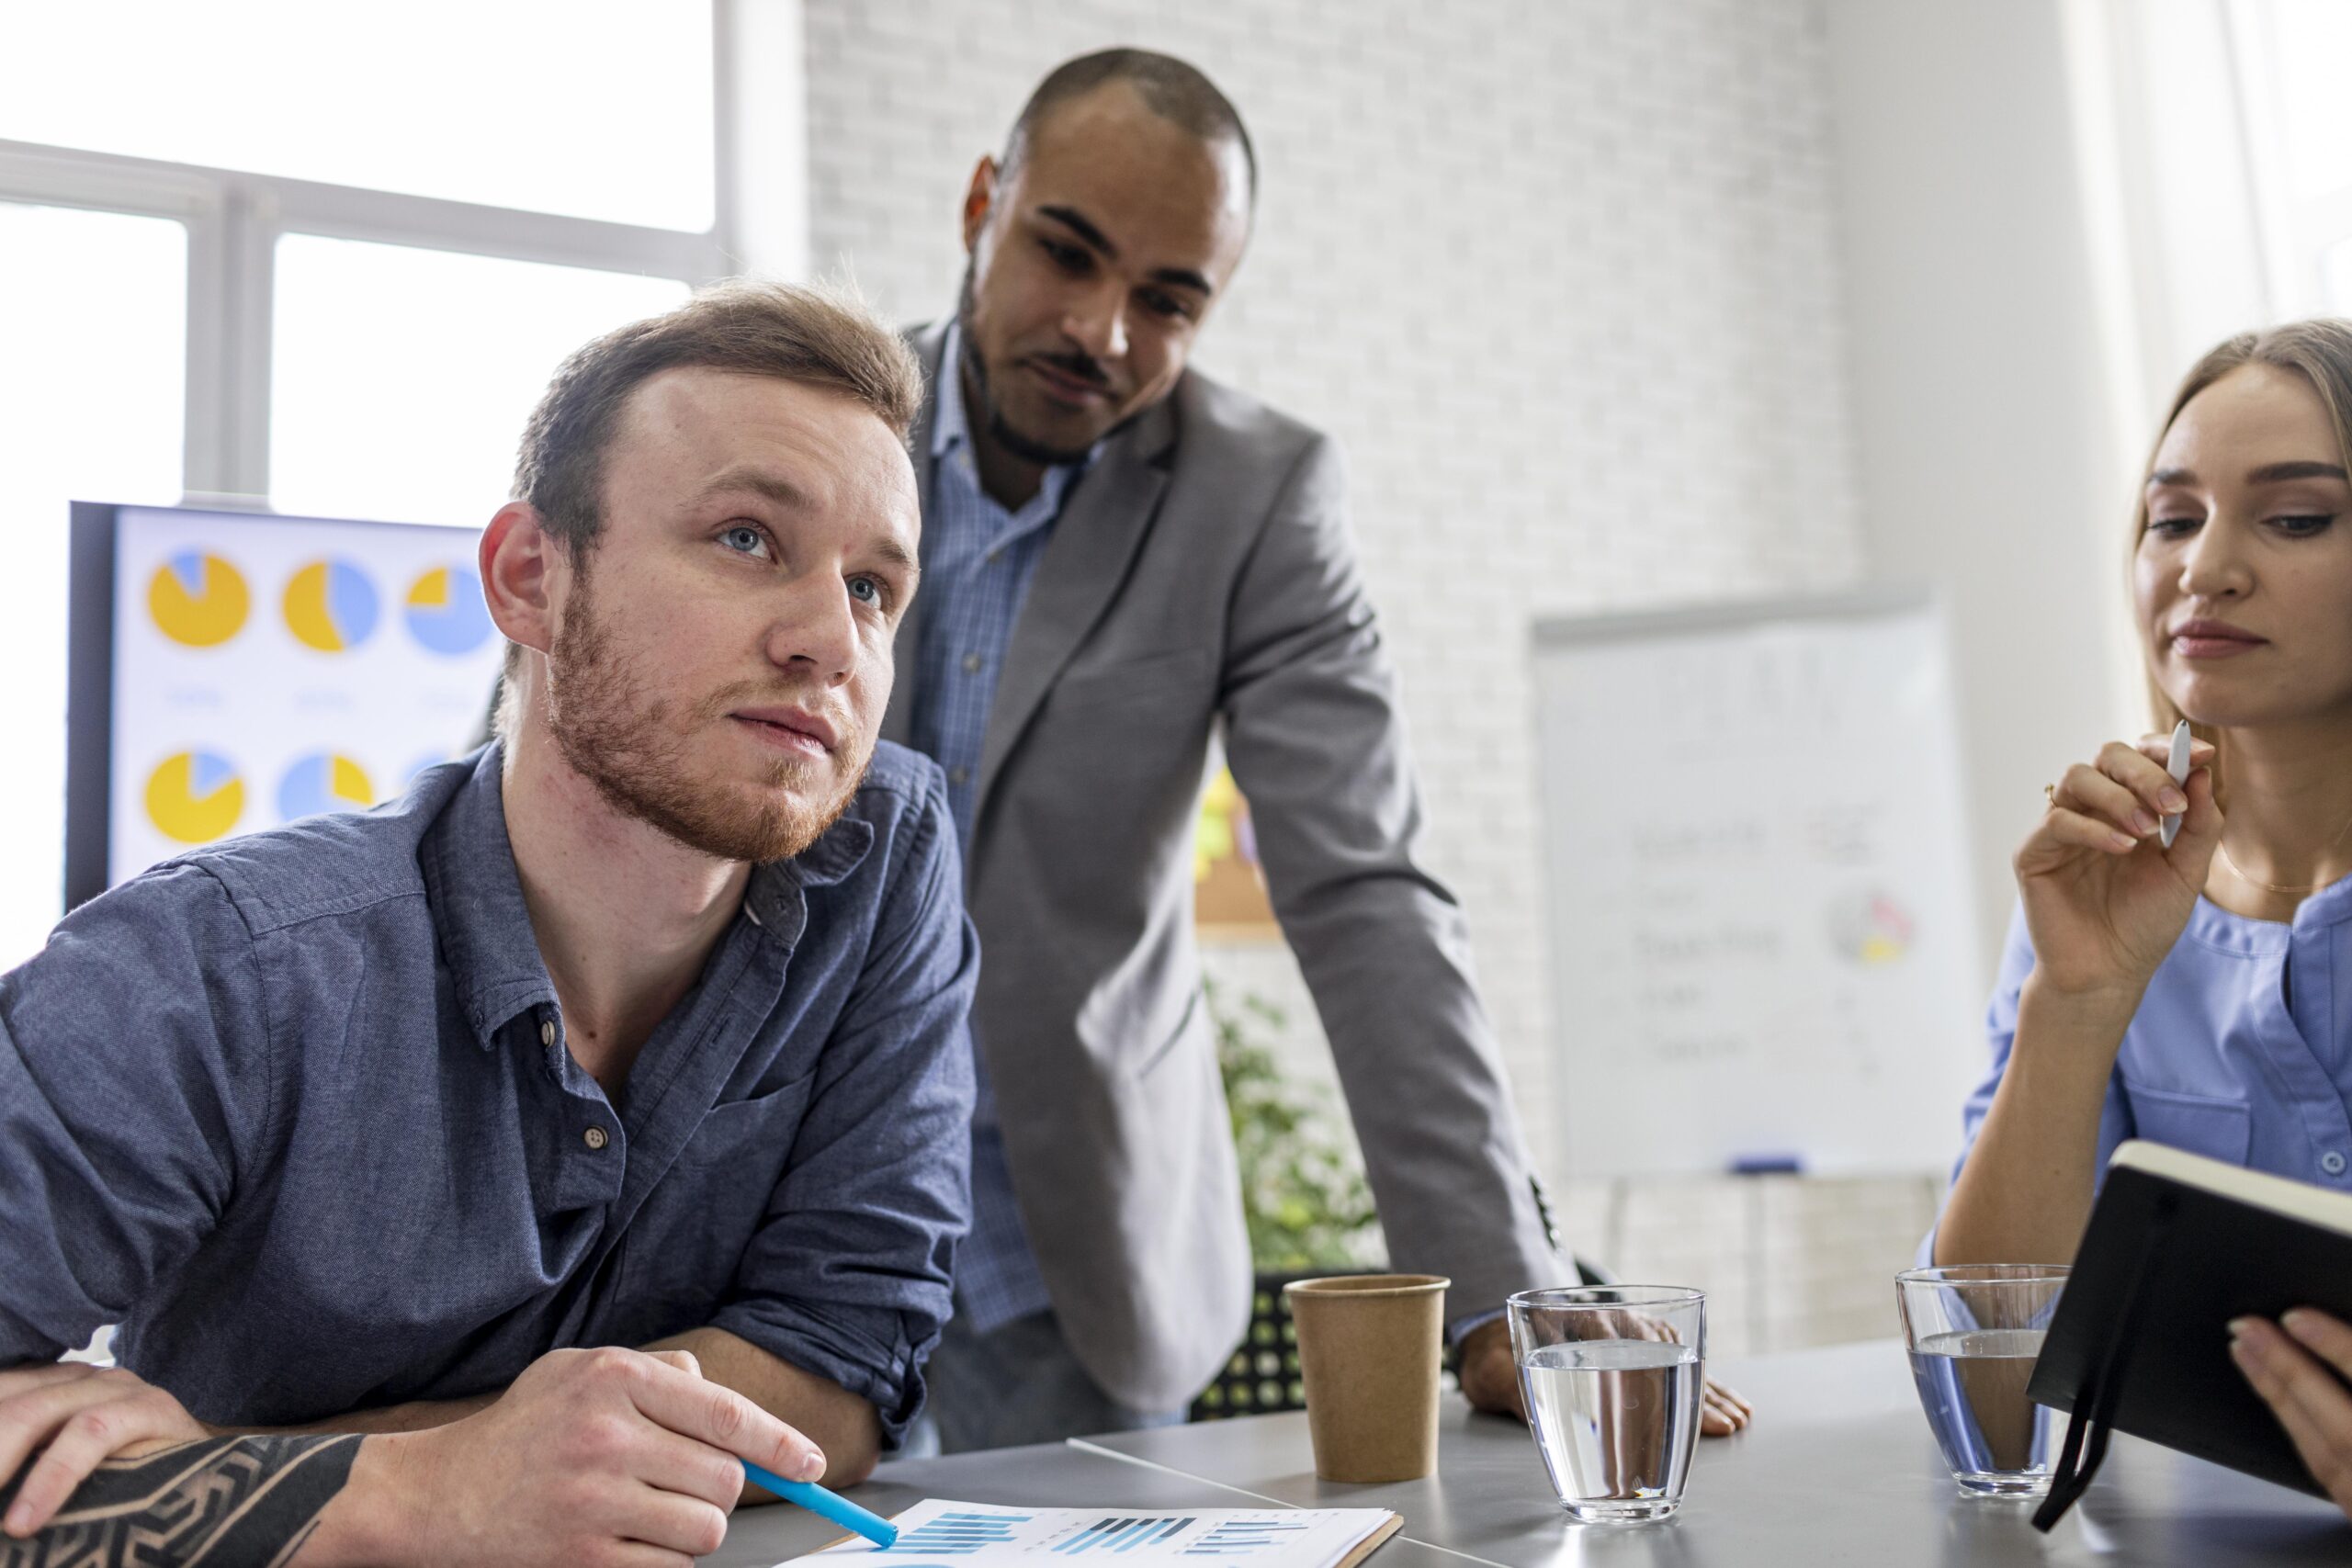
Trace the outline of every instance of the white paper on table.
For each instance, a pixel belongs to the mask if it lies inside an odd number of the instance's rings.
[[[1388,1510],[1024,1508],[926,1498],[896,1517],[899,1540],[887,1550],[856,1537],[834,1544],[813,1557],[872,1557],[875,1568],[1333,1568],[1394,1517]]]

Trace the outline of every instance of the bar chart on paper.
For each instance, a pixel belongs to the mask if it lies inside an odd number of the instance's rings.
[[[865,1555],[886,1559],[875,1568],[1046,1568],[1075,1559],[1097,1561],[1116,1557],[1133,1568],[1336,1568],[1394,1529],[1397,1516],[1382,1509],[1204,1509],[1187,1513],[1124,1509],[1024,1509],[928,1499],[899,1515],[899,1539],[888,1549],[854,1539],[834,1544],[818,1556]]]
[[[991,1545],[1015,1540],[1019,1526],[1032,1522],[1030,1516],[955,1512],[946,1512],[910,1529],[903,1529],[891,1552],[910,1555],[970,1556]]]

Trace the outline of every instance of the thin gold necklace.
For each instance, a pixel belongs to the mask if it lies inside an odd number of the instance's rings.
[[[2306,886],[2278,885],[2255,878],[2242,869],[2230,854],[2224,838],[2217,842],[2217,852],[2233,874],[2243,881],[2274,894],[2290,896],[2312,893],[2332,884],[2323,882]],[[2322,852],[2323,855],[2332,852],[2343,840],[2347,831],[2352,831],[2352,818],[2348,818]]]

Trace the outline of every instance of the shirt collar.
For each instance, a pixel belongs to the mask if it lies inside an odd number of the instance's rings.
[[[514,1017],[557,999],[531,925],[503,814],[503,745],[494,740],[479,752],[420,846],[419,856],[438,942],[458,997],[484,1049]],[[743,908],[752,923],[789,953],[806,928],[806,889],[835,886],[854,872],[872,850],[876,835],[872,823],[858,816],[845,813],[797,858],[756,866],[748,882]]]
[[[931,456],[936,459],[968,443],[969,432],[961,383],[960,329],[951,323],[944,341],[936,383],[938,389],[933,423]]]
[[[537,949],[506,830],[503,807],[503,747],[494,741],[481,750],[421,843],[420,857],[437,939],[459,1002],[485,1049],[508,1021],[535,1006],[554,1001],[553,988]]]

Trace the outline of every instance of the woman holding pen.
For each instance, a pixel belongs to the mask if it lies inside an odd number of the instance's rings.
[[[2047,811],[2014,857],[2020,898],[1990,1011],[1992,1069],[1965,1108],[1966,1146],[1932,1247],[1937,1264],[2071,1259],[2109,1154],[2132,1135],[2342,1190],[2352,1190],[2352,321],[2310,321],[2229,339],[2198,362],[2177,394],[2150,462],[2135,518],[2131,584],[2160,732],[2072,766],[2050,787]],[[2352,1330],[2319,1314],[2295,1313],[2279,1328],[2256,1320],[2242,1325],[2233,1351],[2338,1502],[2352,1513],[2352,1398],[2322,1362],[2352,1375]],[[2177,785],[2165,767],[2169,731],[2184,716],[2195,728],[2187,779]],[[2170,813],[2181,820],[2169,849],[2158,825]]]

